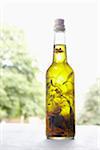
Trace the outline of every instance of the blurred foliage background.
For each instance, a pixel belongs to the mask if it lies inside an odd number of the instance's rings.
[[[93,84],[90,88],[86,94],[84,106],[81,112],[80,117],[77,122],[79,124],[83,124],[90,125],[88,124],[96,125],[100,125],[100,78],[99,78],[95,81],[97,82]]]
[[[27,50],[24,33],[23,31],[18,29],[15,27],[7,27],[2,26],[4,27],[0,27],[0,120],[5,119],[17,118],[23,116],[25,120],[26,119],[31,116],[35,116],[44,117],[44,89],[42,88],[42,84],[38,81],[36,77],[39,72],[39,69],[37,65],[36,67],[36,60],[31,56],[29,54]]]
[[[37,74],[39,74],[39,69],[37,64],[36,66],[36,60],[29,53],[27,49],[24,32],[16,27],[4,26],[0,28],[0,120],[9,120],[23,117],[24,121],[25,120],[32,116],[37,116],[41,118],[44,118],[45,114],[45,99],[44,97],[45,93],[43,85],[39,82],[37,78]],[[77,121],[77,124],[87,124],[100,125],[100,80],[99,78],[89,90],[86,95],[85,99],[85,103],[83,108]]]

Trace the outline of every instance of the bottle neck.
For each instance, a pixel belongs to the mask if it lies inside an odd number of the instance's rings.
[[[53,62],[56,63],[66,63],[67,61],[66,47],[65,42],[65,32],[64,31],[56,32],[55,30],[54,37],[54,45],[53,58]]]

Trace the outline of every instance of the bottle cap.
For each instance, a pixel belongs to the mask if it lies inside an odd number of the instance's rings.
[[[57,31],[65,31],[64,19],[56,19],[55,21],[54,30]]]

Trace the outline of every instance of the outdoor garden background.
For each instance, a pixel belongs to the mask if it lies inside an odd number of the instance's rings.
[[[76,124],[85,124],[100,125],[100,107],[99,109],[100,101],[100,79],[97,75],[97,63],[96,59],[97,57],[96,36],[92,37],[90,41],[86,42],[90,36],[92,30],[95,36],[97,34],[96,25],[96,12],[96,8],[94,5],[84,6],[73,5],[65,6],[62,4],[62,12],[57,12],[53,15],[56,6],[57,11],[61,6],[61,5],[37,4],[33,5],[29,4],[12,3],[8,3],[3,6],[1,11],[0,38],[0,122],[16,122],[20,123],[22,122],[29,123],[32,118],[45,119],[45,76],[46,70],[52,62],[53,46],[53,23],[55,18],[59,16],[65,18],[66,28],[67,32],[66,33],[68,48],[67,47],[68,59],[69,63],[71,64],[75,72],[75,89],[76,97],[75,95],[76,109]],[[76,27],[79,22],[76,23],[73,19],[75,14],[70,11],[70,8],[75,10],[76,16],[76,20],[81,20],[79,27]],[[78,28],[89,18],[90,23],[84,26],[84,31]],[[86,19],[84,17],[83,11],[84,7],[87,13],[88,11]],[[75,27],[78,30],[75,33]],[[79,38],[81,33],[82,38],[83,39]],[[86,52],[82,52],[84,48]],[[81,18],[80,16],[79,11],[81,12]],[[40,12],[42,12],[41,16],[40,18]],[[67,12],[69,16],[66,17]],[[90,17],[92,12],[92,18]],[[52,12],[50,11],[52,7]],[[50,17],[51,12],[51,18],[47,18]],[[95,23],[92,21],[95,20]],[[91,23],[91,27],[89,26]],[[47,13],[46,15],[45,10]]]

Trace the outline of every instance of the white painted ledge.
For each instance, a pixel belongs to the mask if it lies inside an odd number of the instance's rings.
[[[0,124],[0,150],[100,150],[100,127],[98,126],[76,126],[76,133],[75,140],[47,140],[45,136],[45,130],[44,123],[40,121],[35,121],[30,124],[18,124],[12,123],[14,124],[8,123],[4,123]]]

